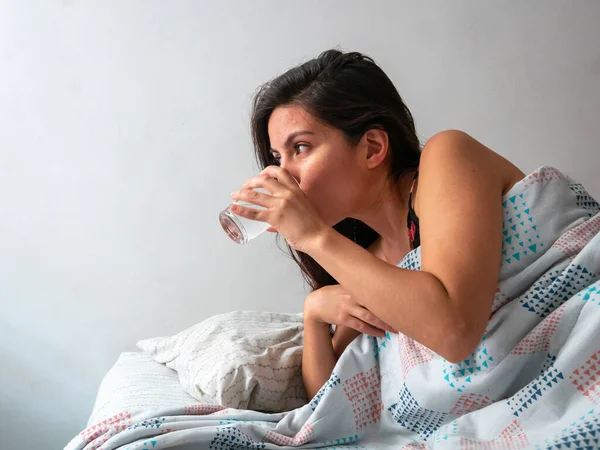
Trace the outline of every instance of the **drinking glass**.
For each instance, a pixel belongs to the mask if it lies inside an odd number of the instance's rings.
[[[244,244],[260,235],[264,232],[271,226],[269,223],[250,219],[237,215],[231,211],[230,206],[219,213],[219,219],[220,223],[227,235],[235,242],[239,244]],[[262,210],[267,209],[261,206],[242,201],[235,201],[234,204],[238,204],[247,207]],[[253,190],[270,195],[268,191],[262,188],[254,188]]]

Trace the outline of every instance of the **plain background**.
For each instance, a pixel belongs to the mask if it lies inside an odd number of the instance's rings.
[[[229,204],[229,194],[256,172],[249,132],[250,101],[258,85],[332,47],[367,53],[387,72],[411,110],[423,142],[434,133],[449,128],[463,129],[528,172],[546,163],[585,184],[593,196],[600,197],[600,45],[600,1],[424,1],[313,1],[293,2],[267,1],[0,1],[0,379],[1,387],[0,448],[13,449],[61,448],[86,425],[100,381],[121,352],[135,350],[138,339],[174,334],[212,315],[236,309],[298,312],[308,291],[295,264],[278,246],[274,235],[265,235],[243,247],[227,239],[217,220],[218,212]]]

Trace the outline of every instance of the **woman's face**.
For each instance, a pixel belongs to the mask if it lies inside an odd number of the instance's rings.
[[[365,162],[366,153],[363,149],[362,140],[355,146],[350,145],[341,130],[322,124],[299,105],[277,107],[271,115],[268,125],[268,132],[271,145],[271,152],[280,165],[294,176],[325,222],[332,226],[347,217],[351,216],[369,205],[375,191],[380,183],[376,180],[382,178],[380,171],[370,170]]]

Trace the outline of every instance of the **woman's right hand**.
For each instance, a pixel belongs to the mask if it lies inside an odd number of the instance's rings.
[[[304,304],[304,318],[310,320],[325,324],[334,324],[337,326],[345,326],[366,334],[379,337],[385,336],[385,330],[396,334],[399,332],[378,318],[374,314],[354,300],[351,293],[338,284],[323,287],[312,292],[307,297]]]

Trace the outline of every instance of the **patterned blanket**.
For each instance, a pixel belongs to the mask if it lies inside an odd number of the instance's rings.
[[[202,404],[184,404],[153,409],[132,406],[115,415],[100,420],[75,437],[65,449],[160,449],[164,448],[249,449],[293,448],[438,449],[559,449],[600,448],[600,207],[582,186],[552,167],[542,166],[515,185],[503,198],[503,261],[490,318],[481,341],[469,358],[457,364],[451,363],[405,335],[386,335],[383,339],[361,335],[348,346],[336,365],[330,378],[308,404],[286,413],[267,414]],[[420,248],[407,255],[398,266],[412,270],[420,270]]]

